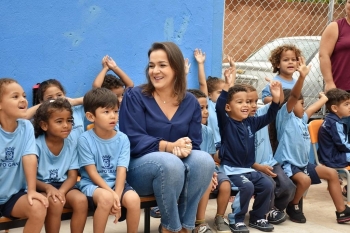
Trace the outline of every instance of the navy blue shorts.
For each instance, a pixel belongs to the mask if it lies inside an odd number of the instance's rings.
[[[217,173],[217,178],[218,184],[216,188],[216,190],[218,190],[220,186],[222,183],[222,182],[227,181],[231,183],[230,179],[228,177],[224,172],[216,171]]]
[[[311,184],[317,184],[321,183],[321,181],[315,169],[316,167],[316,165],[311,163],[308,163],[307,166],[300,168],[296,166],[292,165],[291,166],[291,171],[294,176],[297,173],[302,172],[309,176],[311,180]]]
[[[95,211],[97,206],[95,204],[93,200],[93,197],[89,196],[87,196],[88,202],[88,206],[89,210]],[[120,198],[120,202],[122,202],[123,197],[126,192],[131,190],[134,191],[134,189],[126,182],[125,181],[124,189]],[[127,210],[126,208],[122,206],[121,209],[121,215],[118,221],[119,222],[124,221],[126,218],[126,214]]]
[[[20,190],[19,192],[11,196],[9,200],[5,203],[1,205],[0,206],[0,217],[4,216],[13,219],[18,219],[16,218],[11,216],[11,212],[12,212],[14,206],[18,200],[18,199],[22,197],[22,196],[28,194],[24,191],[26,190]]]

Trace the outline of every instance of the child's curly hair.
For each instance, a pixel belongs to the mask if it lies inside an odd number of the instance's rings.
[[[206,82],[207,84],[208,93],[212,93],[219,88],[216,86],[220,83],[224,83],[224,80],[220,78],[216,77],[208,76],[208,78]]]
[[[103,83],[102,83],[101,87],[106,88],[110,90],[121,87],[123,87],[124,89],[125,85],[121,79],[116,76],[111,74],[107,74],[104,79]]]
[[[188,89],[187,91],[194,95],[197,99],[202,98],[207,98],[207,96],[201,91],[197,89]]]
[[[11,78],[0,78],[0,99],[1,101],[4,90],[5,85],[7,85],[13,83],[18,83],[17,81]]]
[[[236,85],[231,87],[230,87],[228,91],[228,94],[226,102],[228,104],[232,101],[234,94],[238,93],[239,92],[247,92],[247,88],[241,85]]]
[[[331,108],[332,105],[339,105],[345,101],[349,100],[350,98],[350,93],[338,88],[332,88],[326,92],[326,97],[327,95],[328,100],[326,103],[326,108],[329,112],[333,112],[334,113],[332,109]]]
[[[269,61],[271,62],[273,70],[273,73],[280,73],[280,69],[277,67],[281,64],[280,63],[282,52],[289,51],[293,51],[295,54],[297,61],[302,55],[302,54],[301,50],[296,47],[295,45],[291,44],[285,44],[280,46],[279,46],[272,50],[270,55],[269,57]]]
[[[41,127],[41,122],[48,122],[53,112],[66,110],[70,112],[72,120],[72,125],[74,125],[73,118],[73,114],[72,107],[68,100],[64,98],[59,98],[55,100],[49,100],[42,103],[37,110],[35,114],[33,119],[33,123],[35,135],[36,139],[39,135],[45,134],[45,132]]]
[[[246,89],[248,93],[251,92],[257,91],[256,88],[249,84],[244,84],[246,83],[242,84],[244,83],[238,85],[241,86],[245,88],[246,88]]]

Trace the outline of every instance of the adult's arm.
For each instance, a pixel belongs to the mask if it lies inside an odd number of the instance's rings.
[[[336,22],[332,22],[327,26],[322,35],[320,43],[319,54],[321,72],[323,76],[323,78],[325,82],[325,91],[327,91],[332,88],[336,87],[334,83],[332,72],[331,62],[330,58],[334,50],[338,37],[338,26]]]

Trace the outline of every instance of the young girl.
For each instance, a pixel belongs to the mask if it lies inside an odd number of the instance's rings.
[[[292,89],[297,80],[293,79],[293,75],[296,70],[297,66],[298,58],[301,57],[301,52],[295,45],[291,45],[285,44],[287,45],[282,45],[277,47],[273,50],[271,52],[269,59],[273,68],[273,72],[278,74],[273,79],[281,83],[283,89]],[[269,85],[266,85],[262,92],[262,100],[265,104],[270,103],[272,99]]]
[[[78,190],[72,188],[76,184],[79,167],[76,146],[73,140],[68,138],[73,126],[72,108],[69,102],[64,98],[59,98],[55,100],[50,100],[43,102],[37,111],[34,117],[34,125],[37,149],[38,149],[39,160],[37,176],[37,190],[44,193],[49,201],[49,205],[45,222],[45,229],[47,233],[58,233],[61,225],[61,216],[63,207],[73,208],[73,214],[71,220],[71,232],[78,233],[82,233],[85,225],[87,214],[88,205],[86,196]]]
[[[274,158],[281,164],[284,171],[292,180],[296,186],[296,191],[293,199],[289,204],[286,211],[292,221],[300,223],[306,223],[306,218],[299,208],[298,204],[305,191],[309,188],[310,184],[316,184],[321,182],[320,179],[324,179],[328,181],[328,186],[329,192],[336,208],[336,216],[338,224],[350,221],[350,208],[344,205],[340,186],[336,170],[323,166],[319,166],[309,163],[310,141],[310,137],[307,126],[307,122],[311,115],[321,108],[327,101],[327,97],[322,93],[320,94],[321,98],[316,102],[310,106],[304,111],[303,105],[304,101],[301,92],[304,80],[310,69],[310,66],[305,66],[304,58],[299,58],[300,64],[297,70],[300,72],[300,76],[292,90],[287,89],[284,92],[285,99],[282,106],[277,115],[276,122],[277,138],[279,142]]]
[[[1,147],[0,154],[0,182],[1,186],[0,193],[0,217],[5,216],[11,218],[27,218],[23,231],[26,233],[39,233],[44,223],[48,201],[46,197],[36,191],[37,151],[35,145],[34,131],[31,123],[27,120],[20,119],[26,117],[28,104],[24,90],[14,79],[6,78],[0,78],[0,143]]]
[[[116,63],[110,56],[107,55],[103,57],[102,62],[102,69],[98,75],[96,77],[92,85],[93,88],[103,87],[108,89],[115,93],[118,97],[118,101],[121,103],[124,92],[124,89],[128,87],[133,87],[134,85],[133,81],[130,78]],[[108,70],[112,70],[118,77],[115,76],[111,74],[107,74]]]
[[[199,49],[195,49],[194,54],[196,60],[198,64],[198,78],[200,89],[205,95],[209,97],[208,104],[209,117],[208,118],[208,126],[213,130],[214,134],[214,140],[217,151],[220,148],[221,142],[217,119],[215,107],[217,100],[220,95],[225,83],[224,79],[209,76],[206,81],[205,74],[204,64],[205,60],[205,53]],[[230,72],[232,76],[236,77],[235,65],[233,60],[229,55],[228,57],[231,69],[232,68],[229,72]]]
[[[60,98],[66,98],[66,93],[61,83],[57,80],[53,79],[50,79],[40,83],[39,87],[37,91],[38,100],[39,100],[41,104],[43,101],[50,100],[54,100]],[[74,122],[74,124],[71,133],[69,134],[69,138],[73,139],[76,143],[81,134],[84,132],[84,121],[85,117],[84,108],[82,104],[83,98],[83,97],[74,100],[74,103],[71,104],[77,106],[72,107]],[[70,101],[73,99],[69,99]]]

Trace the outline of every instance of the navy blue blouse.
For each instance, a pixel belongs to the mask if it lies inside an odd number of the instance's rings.
[[[131,157],[140,157],[146,154],[159,151],[159,143],[162,139],[173,143],[180,138],[188,136],[192,141],[192,148],[195,150],[200,150],[200,145],[202,141],[201,126],[201,111],[200,106],[196,98],[191,93],[187,93],[171,120],[168,119],[158,105],[153,96],[149,96],[143,93],[142,94],[141,86],[126,89],[121,106],[119,116],[119,124],[120,130],[128,136],[130,141],[130,149]]]

